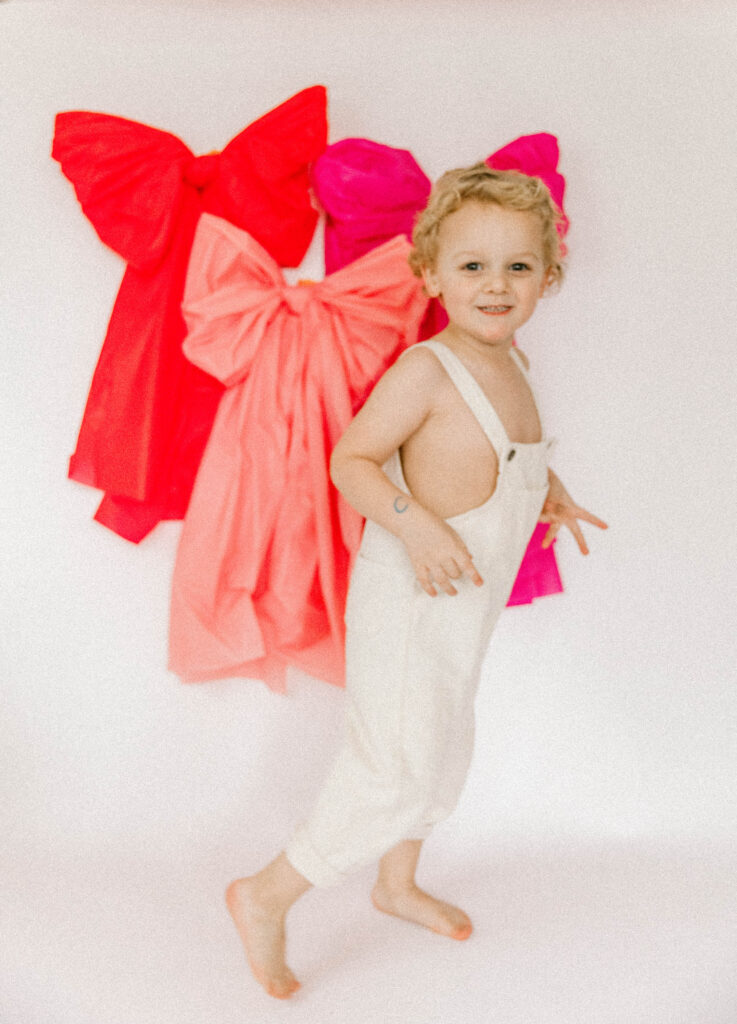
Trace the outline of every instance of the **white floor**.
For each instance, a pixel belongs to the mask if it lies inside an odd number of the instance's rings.
[[[698,844],[589,846],[560,843],[554,846],[465,849],[450,829],[428,844],[421,880],[430,890],[460,903],[473,917],[476,930],[469,942],[456,943],[375,912],[367,898],[372,876],[367,872],[337,889],[310,892],[291,912],[290,961],[304,988],[287,1004],[269,999],[250,978],[221,897],[233,851],[223,849],[222,862],[206,865],[184,848],[177,863],[151,856],[148,860],[74,850],[41,851],[4,869],[1,930],[3,971],[0,989],[1,1024],[261,1024],[288,1019],[296,1024],[463,1024],[492,1021],[501,1024],[733,1024],[737,1019],[737,886],[737,849]]]

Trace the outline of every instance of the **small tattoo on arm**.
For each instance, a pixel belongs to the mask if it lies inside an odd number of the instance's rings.
[[[399,496],[394,499],[393,506],[396,512],[401,514],[406,511],[409,506],[409,502]]]

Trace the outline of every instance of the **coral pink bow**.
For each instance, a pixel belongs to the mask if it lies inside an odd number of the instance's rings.
[[[188,328],[183,350],[190,360],[226,385],[184,522],[173,578],[169,666],[187,681],[238,675],[264,679],[275,690],[283,690],[287,664],[338,685],[343,683],[343,616],[349,569],[360,540],[362,520],[339,496],[328,480],[328,456],[370,387],[406,345],[414,341],[427,301],[406,260],[410,245],[404,237],[395,238],[312,286],[287,285],[277,264],[247,233],[216,217],[204,213],[197,228],[182,308]]]

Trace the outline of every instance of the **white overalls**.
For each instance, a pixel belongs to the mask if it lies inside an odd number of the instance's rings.
[[[441,342],[429,341],[421,343],[435,354],[484,430],[498,457],[499,470],[495,490],[484,504],[446,520],[465,542],[485,583],[478,587],[465,577],[455,582],[459,594],[430,597],[419,587],[403,542],[368,520],[351,580],[346,608],[347,724],[345,740],[308,819],[299,826],[285,851],[291,864],[314,885],[332,885],[353,870],[379,858],[402,839],[422,839],[455,808],[473,752],[475,696],[482,662],[497,618],[505,606],[530,537],[539,518],[548,488],[547,453],[550,441],[511,443],[491,403],[461,361]],[[383,468],[388,477],[408,494],[397,451]],[[512,347],[511,354],[527,379],[521,360]]]

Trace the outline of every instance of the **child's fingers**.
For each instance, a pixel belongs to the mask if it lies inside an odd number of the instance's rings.
[[[450,582],[446,576],[441,583],[441,580],[436,581],[438,586],[448,595],[451,596],[457,595],[458,591]]]
[[[578,524],[574,518],[568,525],[575,538],[579,548],[583,555],[588,555],[589,550],[586,544],[584,536]]]
[[[452,596],[457,594],[457,590],[452,584],[449,578],[449,574],[444,565],[441,565],[432,569],[432,578],[435,584],[448,595]]]
[[[483,580],[474,565],[470,555],[467,555],[465,559],[459,560],[448,560],[435,567],[424,567],[416,573],[418,581],[425,592],[430,596],[437,596],[438,588],[450,596],[457,595],[458,591],[451,581],[465,575],[477,586],[482,584]]]
[[[427,570],[423,572],[416,573],[416,577],[421,587],[429,596],[433,597],[437,596],[437,592],[433,585],[432,581]]]
[[[602,529],[608,529],[608,524],[591,513],[586,510],[576,506],[575,509],[576,518],[582,519]]]
[[[550,521],[556,518],[560,518],[567,521],[571,517],[585,521],[602,529],[608,529],[608,524],[587,510],[572,503],[567,504],[557,503],[549,509],[547,514],[543,513],[540,517],[540,521]]]
[[[440,565],[441,570],[445,572],[447,576],[453,579],[459,579],[463,574],[463,570],[459,566],[456,560],[452,558],[447,558]]]
[[[544,550],[550,547],[560,529],[560,524],[551,524],[542,542],[541,546]],[[546,522],[550,520],[542,520]]]
[[[477,586],[481,586],[483,583],[483,579],[474,565],[472,557],[467,551],[464,557],[460,563],[460,567],[463,573]]]

